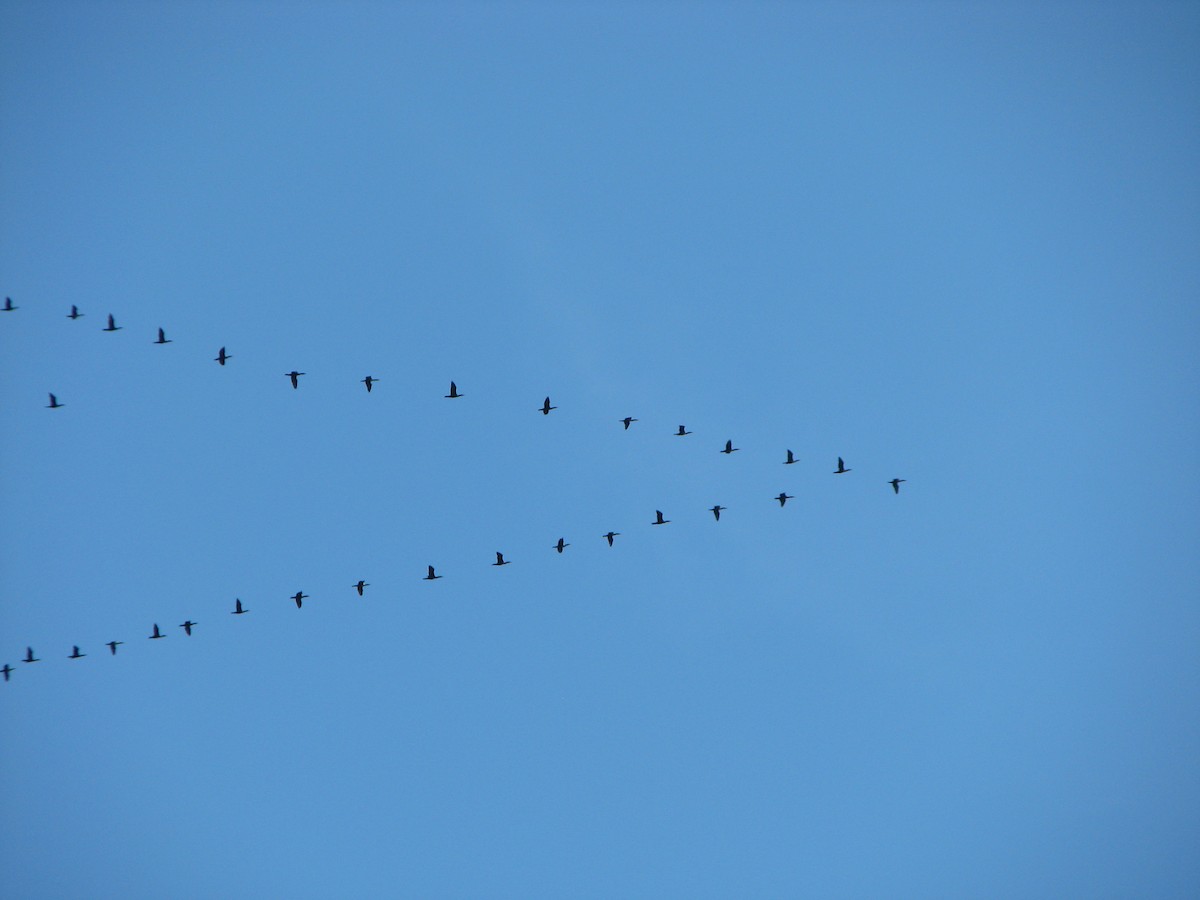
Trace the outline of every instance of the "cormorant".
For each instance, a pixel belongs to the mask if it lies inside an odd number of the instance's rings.
[[[119,645],[123,644],[123,641],[117,641],[113,641],[107,642],[106,646],[108,646],[110,650],[110,654],[115,656],[117,651],[116,649]]]
[[[788,499],[793,499],[793,495],[788,495],[782,491],[777,497],[771,498],[778,500],[782,509]]]
[[[8,682],[10,678],[10,674],[13,670],[11,666],[6,663],[0,671],[3,675],[4,681]]]
[[[565,542],[564,538],[560,537],[557,542],[554,548],[557,552],[561,554],[563,552],[565,547],[570,546],[570,544]]]
[[[794,464],[796,461],[793,454],[792,450],[788,449],[786,452],[786,458],[783,464]]]
[[[433,580],[438,579],[444,577],[435,574],[434,566],[430,565],[426,568],[428,569],[428,574],[421,580]]]
[[[359,580],[353,587],[357,590],[358,595],[361,597],[364,593],[364,588],[370,585],[363,580]]]
[[[668,524],[671,520],[664,520],[663,514],[660,510],[656,510],[656,521],[651,524],[655,525]]]
[[[838,457],[837,463],[838,467],[836,471],[832,474],[843,474],[852,470],[845,467],[842,457]]]
[[[550,411],[558,407],[551,406],[549,396],[547,396],[541,408],[542,415],[548,415]]]
[[[165,334],[164,329],[160,327],[158,330],[158,335],[157,340],[154,342],[158,344],[163,344],[173,342],[172,340],[165,338]]]
[[[33,651],[31,647],[27,647],[27,651],[25,659],[22,661],[25,663],[31,663],[36,662],[41,660],[33,655]]]
[[[302,608],[302,601],[309,596],[299,591],[290,598],[294,600],[297,608],[298,609]]]
[[[226,349],[223,345],[219,351],[218,356],[214,358],[221,366],[225,365],[227,360],[232,358],[232,356],[226,353]]]
[[[454,399],[460,398],[465,395],[458,393],[456,385],[454,381],[450,381],[450,393],[444,396],[445,398]]]
[[[67,316],[67,317],[74,320],[85,315],[79,312],[76,305],[71,305],[71,312]]]
[[[498,566],[503,566],[512,562],[504,560],[502,552],[496,552],[497,561],[491,565]]]
[[[895,493],[898,494],[899,492],[899,485],[907,480],[905,479],[894,478],[888,482],[893,488]]]
[[[611,531],[604,535],[603,535],[607,540],[610,547],[613,546],[614,537],[619,535],[621,533]]]
[[[14,311],[20,307],[18,307],[13,305],[12,301],[10,297],[6,297],[4,306],[2,311]]]
[[[381,380],[369,375],[360,381],[365,384],[367,392],[371,392],[374,383]]]
[[[293,389],[298,389],[298,378],[307,373],[299,372],[294,370],[289,373],[285,373],[285,377],[290,377]]]
[[[724,450],[718,451],[726,454],[730,454],[740,449],[732,447],[732,440],[727,440]]]
[[[620,420],[623,422],[625,430],[628,430],[632,422],[640,421],[636,418],[627,416]]]
[[[726,508],[719,505],[716,505],[709,510],[714,514],[715,521],[719,521],[721,511],[725,510]]]
[[[114,332],[117,330],[121,330],[122,326],[116,326],[113,315],[108,313],[107,320],[107,326],[102,330],[110,332]]]
[[[681,424],[679,426],[675,436],[684,436],[692,434],[692,432],[685,429],[685,426]]]
[[[77,645],[73,645],[73,653],[67,658],[72,659],[77,659],[82,658],[86,656],[86,654],[81,653],[79,648]]]
[[[240,615],[245,614],[249,610],[244,609],[242,603],[239,598],[235,598],[235,610],[230,613],[233,614]]]
[[[167,636],[160,633],[159,627],[156,622],[153,626],[153,632],[149,639],[157,639],[164,638]]]
[[[183,622],[180,627],[184,629],[186,635],[190,637],[192,632],[192,627],[199,623],[197,623],[190,620],[186,620],[184,624]]]
[[[46,408],[56,409],[57,408],[61,408],[65,404],[58,403],[55,393],[49,393],[50,402]]]

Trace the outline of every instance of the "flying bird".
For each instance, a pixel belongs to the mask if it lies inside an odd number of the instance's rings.
[[[709,510],[714,514],[715,521],[719,521],[720,517],[720,513],[726,509],[728,509],[719,505],[716,505]]]
[[[551,405],[549,396],[547,396],[544,401],[543,405],[540,409],[543,415],[548,415],[550,411],[558,408]]]
[[[4,681],[8,682],[10,678],[10,674],[13,670],[11,666],[6,663],[0,671],[3,675]]]
[[[630,428],[631,423],[639,421],[637,418],[627,416],[619,420],[623,422],[625,431]]]
[[[237,615],[245,614],[248,610],[244,609],[242,603],[239,599],[235,599],[235,610],[230,613]]]
[[[501,566],[506,565],[511,563],[511,561],[507,561],[503,558],[503,554],[500,552],[496,552],[497,561],[491,565],[496,566]]]
[[[565,542],[564,538],[560,537],[554,547],[557,552],[561,554],[566,547],[570,546],[570,544]]]
[[[838,469],[832,474],[843,474],[848,472],[852,470],[845,467],[842,457],[838,457],[837,461]]]
[[[899,485],[907,480],[903,479],[895,478],[887,482],[893,486],[894,493],[898,494],[900,489]]]
[[[363,580],[359,580],[353,587],[357,590],[358,595],[361,597],[364,593],[364,588],[370,585]]]
[[[620,533],[611,531],[603,535],[607,540],[610,547],[613,546],[614,541],[614,537],[619,535]]]
[[[450,393],[444,396],[445,398],[454,399],[460,398],[465,395],[458,393],[456,385],[454,381],[450,381]]]
[[[159,639],[167,637],[159,631],[159,627],[156,623],[153,626],[153,632],[149,639]]]
[[[58,403],[55,393],[49,393],[50,402],[46,408],[56,409],[57,408],[61,408],[65,404]]]
[[[794,464],[796,461],[793,454],[792,450],[788,449],[786,452],[786,458],[783,464]]]
[[[84,314],[80,313],[76,305],[71,305],[71,312],[66,316],[73,320],[83,316]]]
[[[190,637],[192,633],[192,627],[199,623],[197,623],[190,620],[187,620],[179,626],[184,629],[186,635]]]
[[[35,657],[33,651],[31,647],[27,647],[27,651],[25,659],[22,661],[25,663],[31,663],[36,662],[41,660]]]
[[[285,377],[290,377],[293,389],[298,389],[298,378],[307,373],[299,372],[294,370],[289,373],[285,373]]]
[[[294,600],[297,608],[298,609],[302,608],[302,601],[309,596],[299,591],[290,598]]]
[[[771,498],[779,501],[781,508],[785,505],[788,499],[793,499],[793,495],[788,495],[782,491],[777,497]]]
[[[67,658],[72,659],[77,659],[82,658],[86,656],[86,654],[81,653],[79,648],[77,645],[73,645],[73,653]]]
[[[117,330],[121,330],[122,326],[115,325],[114,315],[108,313],[107,320],[107,326],[102,330],[109,332],[114,332]]]
[[[221,366],[225,365],[227,360],[234,358],[226,353],[226,349],[223,345],[219,351],[218,356],[214,358]]]
[[[113,641],[107,642],[106,646],[108,646],[110,650],[111,655],[115,656],[117,652],[117,646],[123,644],[123,641],[117,641]]]
[[[165,335],[164,329],[160,327],[158,330],[158,335],[157,340],[154,342],[158,344],[163,344],[173,342],[172,340],[166,338]]]
[[[430,565],[427,567],[428,573],[422,580],[433,580],[438,579],[444,577],[435,574],[434,566]]]
[[[6,297],[4,306],[2,311],[14,311],[20,307],[13,305],[11,297]]]
[[[727,440],[724,450],[718,451],[725,454],[730,454],[740,449],[741,448],[733,448],[731,440]]]
[[[360,381],[365,384],[367,392],[370,393],[372,390],[373,384],[382,379],[375,378],[369,375]]]
[[[664,520],[663,514],[660,510],[656,510],[656,521],[652,523],[654,525],[669,524],[670,520]]]
[[[691,431],[686,430],[685,426],[681,424],[678,426],[678,430],[674,436],[684,436],[692,434]]]

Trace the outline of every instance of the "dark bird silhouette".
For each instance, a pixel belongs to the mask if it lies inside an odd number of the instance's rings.
[[[834,474],[843,474],[852,471],[851,469],[845,467],[842,457],[838,457],[837,462],[838,467]]]
[[[218,356],[214,358],[221,366],[225,365],[227,360],[233,358],[232,356],[226,353],[226,349],[223,345],[218,352]]]
[[[372,391],[373,384],[381,380],[372,376],[368,375],[361,382],[365,384],[368,394]]]
[[[117,646],[123,644],[123,641],[117,641],[113,641],[107,642],[106,646],[108,646],[110,650],[110,655],[115,656],[117,652]]]
[[[20,307],[14,306],[10,297],[6,297],[3,309],[3,311],[15,311]]]
[[[159,626],[155,623],[153,626],[153,632],[149,639],[159,639],[167,637],[160,632]]]
[[[777,497],[771,498],[779,501],[781,508],[785,505],[788,499],[793,499],[793,495],[788,495],[782,491]]]
[[[122,326],[115,325],[114,315],[108,313],[107,320],[107,326],[102,330],[109,332],[114,332],[117,330],[121,330]]]
[[[84,314],[80,313],[76,305],[71,305],[71,312],[66,316],[73,320],[83,316]]]
[[[709,510],[714,514],[715,521],[719,521],[721,511],[725,510],[726,508],[719,505],[716,505]]]
[[[31,663],[36,662],[41,660],[35,657],[33,651],[31,647],[27,647],[27,651],[25,659],[22,661],[25,663]]]
[[[239,599],[235,599],[235,610],[230,613],[232,614],[239,615],[244,614],[250,610],[244,609],[242,603]]]
[[[353,587],[357,590],[358,595],[361,597],[364,593],[364,588],[370,585],[363,580],[359,580]]]
[[[298,609],[302,608],[302,601],[309,596],[298,591],[298,592],[290,598],[294,600],[297,608]]]
[[[511,563],[511,561],[507,561],[503,558],[503,554],[500,552],[496,552],[497,561],[491,565],[497,566],[501,566],[506,565]]]
[[[786,452],[786,458],[783,464],[794,464],[796,461],[792,452],[789,448]]]
[[[86,654],[81,653],[79,648],[77,645],[73,645],[73,653],[67,658],[72,659],[77,659],[82,658],[86,656]]]
[[[564,538],[560,537],[557,542],[554,548],[560,554],[564,551],[565,547],[570,546],[570,544],[565,542]]]
[[[655,525],[668,524],[671,520],[664,520],[663,514],[660,510],[656,510],[656,520],[651,524]]]
[[[6,663],[0,671],[3,675],[4,681],[8,682],[10,678],[10,674],[13,670],[11,666]]]
[[[613,546],[615,536],[619,536],[620,533],[611,531],[603,535],[607,540],[610,547]]]
[[[65,404],[58,403],[55,393],[49,393],[50,402],[46,408],[56,409],[57,408],[61,408]]]
[[[158,344],[163,344],[173,342],[172,340],[165,338],[165,334],[164,329],[160,327],[158,330],[158,335],[157,340],[154,342]]]
[[[184,629],[186,635],[190,637],[192,633],[192,627],[199,623],[197,623],[190,620],[187,620],[179,626]]]
[[[550,399],[547,395],[541,408],[542,415],[548,415],[550,411],[558,408],[555,406],[551,406]]]
[[[428,569],[428,574],[421,580],[433,580],[438,579],[444,577],[435,574],[434,566],[430,565],[426,568]]]
[[[726,443],[725,448],[719,452],[726,454],[730,454],[739,450],[741,448],[734,448],[732,445],[732,441],[728,440]]]
[[[893,486],[894,493],[898,494],[900,489],[899,485],[907,480],[903,479],[895,478],[887,482]]]
[[[631,423],[639,421],[637,418],[629,417],[627,416],[620,420],[624,425],[624,429],[627,430],[630,428]]]
[[[294,370],[289,373],[285,373],[285,377],[290,377],[293,389],[298,389],[298,378],[307,373],[299,372]]]
[[[458,392],[455,382],[451,380],[450,385],[450,393],[443,397],[451,399],[456,399],[465,396]]]
[[[693,433],[690,431],[686,430],[685,426],[681,424],[679,426],[675,436],[685,436]]]

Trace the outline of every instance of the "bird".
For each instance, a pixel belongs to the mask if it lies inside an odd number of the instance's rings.
[[[496,552],[497,561],[491,565],[496,566],[501,566],[506,565],[511,563],[511,561],[507,561],[503,558],[503,554],[500,552]]]
[[[76,305],[71,305],[71,312],[66,316],[73,320],[83,316],[84,314],[79,312]]]
[[[235,610],[230,613],[232,614],[239,615],[244,614],[249,610],[244,609],[242,603],[239,598],[235,598]]]
[[[159,626],[155,622],[153,628],[153,632],[149,639],[159,639],[167,637],[159,631]]]
[[[670,520],[664,520],[663,514],[660,510],[656,510],[656,521],[652,523],[654,525],[669,524]]]
[[[681,424],[679,426],[675,436],[685,436],[693,433],[690,431],[686,430],[685,426]]]
[[[792,450],[788,449],[786,452],[786,458],[783,464],[794,464],[796,461],[793,454]]]
[[[8,682],[10,678],[10,674],[13,670],[11,666],[6,663],[0,671],[3,675],[4,681]]]
[[[356,589],[359,596],[363,596],[364,592],[364,588],[370,585],[363,580],[359,580],[353,587]]]
[[[852,470],[845,467],[842,457],[838,457],[837,461],[838,467],[836,471],[832,474],[843,474]]]
[[[227,360],[233,358],[232,356],[226,353],[226,349],[223,345],[218,352],[218,356],[214,358],[221,366],[225,365]]]
[[[565,542],[564,538],[560,537],[555,545],[553,549],[554,549],[560,554],[564,551],[565,547],[570,546],[570,544]]]
[[[899,486],[900,484],[905,482],[907,480],[905,479],[894,478],[887,483],[892,485],[894,493],[898,494],[900,489]]]
[[[611,531],[603,535],[607,540],[610,547],[613,546],[614,541],[614,537],[619,535],[621,533]]]
[[[165,338],[165,334],[164,329],[160,327],[158,330],[158,335],[157,340],[154,342],[158,344],[163,344],[173,342],[172,340]]]
[[[724,450],[718,451],[725,454],[730,454],[740,449],[741,448],[733,448],[731,440],[727,440]]]
[[[728,508],[726,508],[719,505],[714,505],[710,510],[714,515],[715,520],[719,522],[721,510],[722,511]]]
[[[793,495],[788,495],[782,491],[777,497],[771,498],[779,501],[781,508],[785,505],[788,499],[793,499]]]
[[[558,408],[551,405],[549,396],[547,396],[544,401],[543,405],[540,409],[543,415],[548,415],[550,411]]]
[[[65,405],[58,402],[55,393],[49,393],[50,402],[46,408],[56,409],[61,407]]]
[[[2,311],[14,311],[20,307],[13,305],[11,297],[6,297],[4,306]]]
[[[41,660],[35,657],[33,651],[31,647],[27,647],[27,651],[25,659],[22,661],[25,663],[31,663],[36,662]]]
[[[454,381],[450,381],[450,393],[444,396],[445,398],[454,399],[460,398],[465,395],[458,393],[456,385]]]
[[[72,659],[77,659],[82,658],[86,656],[86,654],[81,653],[79,648],[77,645],[73,645],[73,653],[67,658]]]
[[[426,568],[428,569],[428,574],[421,580],[433,580],[438,579],[444,577],[435,574],[434,566],[430,565]]]
[[[639,421],[637,418],[627,416],[619,420],[623,422],[625,430],[628,430],[631,424],[631,423]]]
[[[290,598],[294,600],[297,608],[298,609],[302,608],[302,601],[309,596],[299,591]]]
[[[123,644],[123,641],[117,641],[113,641],[107,642],[106,646],[108,646],[110,650],[110,654],[115,656],[117,652],[117,646]]]
[[[372,390],[373,384],[382,379],[375,378],[369,375],[360,381],[365,384],[367,392],[370,393]]]
[[[199,623],[197,623],[190,620],[187,620],[179,626],[184,629],[186,635],[190,637],[192,633],[192,627]]]
[[[293,389],[298,389],[298,378],[307,373],[299,372],[294,370],[289,373],[285,373],[285,377],[290,377]]]
[[[114,332],[117,330],[121,330],[122,326],[115,325],[114,315],[108,313],[107,320],[107,326],[102,330],[109,332]]]

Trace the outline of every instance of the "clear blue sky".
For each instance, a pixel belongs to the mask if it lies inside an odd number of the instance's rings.
[[[1194,4],[380,4],[0,3],[0,288],[20,309],[0,315],[0,660],[17,668],[0,690],[0,882],[6,895],[53,897],[1194,897],[1200,894],[1200,445],[1198,364],[1200,264],[1200,9]]]

